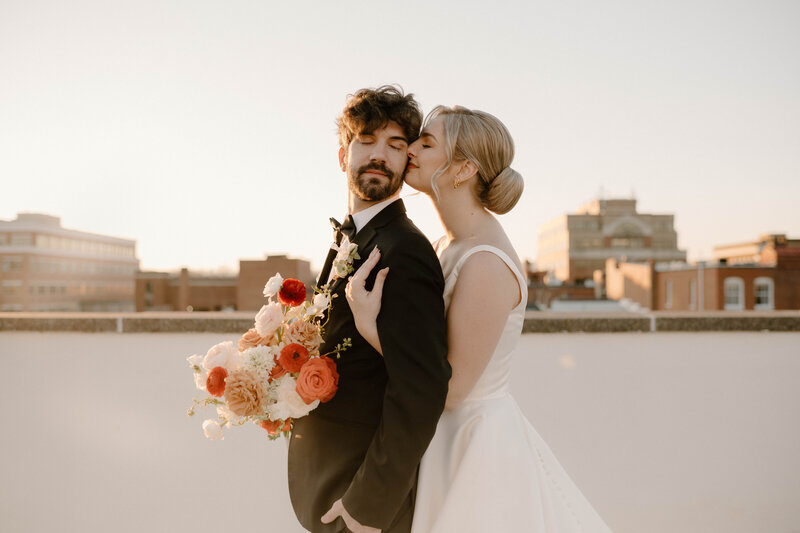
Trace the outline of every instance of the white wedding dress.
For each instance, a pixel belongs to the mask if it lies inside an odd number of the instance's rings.
[[[467,533],[526,532],[534,533],[611,532],[568,476],[544,441],[530,424],[509,392],[509,382],[512,353],[521,334],[527,299],[527,285],[514,262],[501,249],[483,245],[467,250],[446,276],[444,298],[448,309],[460,269],[469,256],[477,252],[488,251],[500,257],[514,273],[520,283],[522,298],[518,306],[512,310],[491,360],[468,397],[454,410],[444,412],[438,424],[435,435],[421,462],[412,533]]]

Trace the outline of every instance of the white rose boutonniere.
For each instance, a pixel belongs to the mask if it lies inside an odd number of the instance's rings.
[[[339,245],[334,245],[338,252],[336,257],[333,262],[334,278],[343,278],[353,272],[353,261],[360,258],[360,257],[357,251],[358,247],[356,244],[350,242],[347,236],[345,236]]]

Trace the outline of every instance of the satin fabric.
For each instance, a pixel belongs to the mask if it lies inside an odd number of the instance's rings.
[[[444,297],[448,309],[460,268],[470,256],[478,252],[490,252],[501,258],[518,279],[522,295],[521,302],[509,314],[504,330],[489,364],[464,402],[452,411],[445,411],[438,423],[435,435],[421,462],[412,533],[481,533],[490,532],[571,533],[611,533],[609,529],[569,477],[545,442],[528,421],[509,392],[512,353],[521,334],[527,299],[527,283],[513,261],[503,251],[491,246],[482,245],[469,249],[446,275]]]

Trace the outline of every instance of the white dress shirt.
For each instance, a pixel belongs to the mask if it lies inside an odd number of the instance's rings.
[[[399,192],[385,200],[371,206],[356,213],[351,214],[357,232],[361,230],[367,223],[386,207],[400,198]]]

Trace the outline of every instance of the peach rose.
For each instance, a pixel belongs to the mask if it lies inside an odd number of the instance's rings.
[[[249,416],[257,414],[261,411],[261,407],[266,396],[266,393],[258,374],[250,370],[240,369],[230,373],[226,381],[226,385],[224,396],[229,409],[238,416]]]
[[[333,398],[337,390],[339,377],[335,363],[330,357],[315,357],[305,363],[301,369],[297,381],[296,390],[306,403],[310,403],[317,399],[324,403]]]
[[[240,352],[244,352],[247,349],[262,345],[270,345],[274,338],[274,335],[269,337],[262,337],[255,328],[250,328],[238,341],[238,347]]]
[[[285,342],[290,343],[295,343],[300,344],[306,347],[310,353],[315,354],[319,352],[319,347],[322,341],[319,326],[304,320],[297,320],[285,328],[284,335]]]

